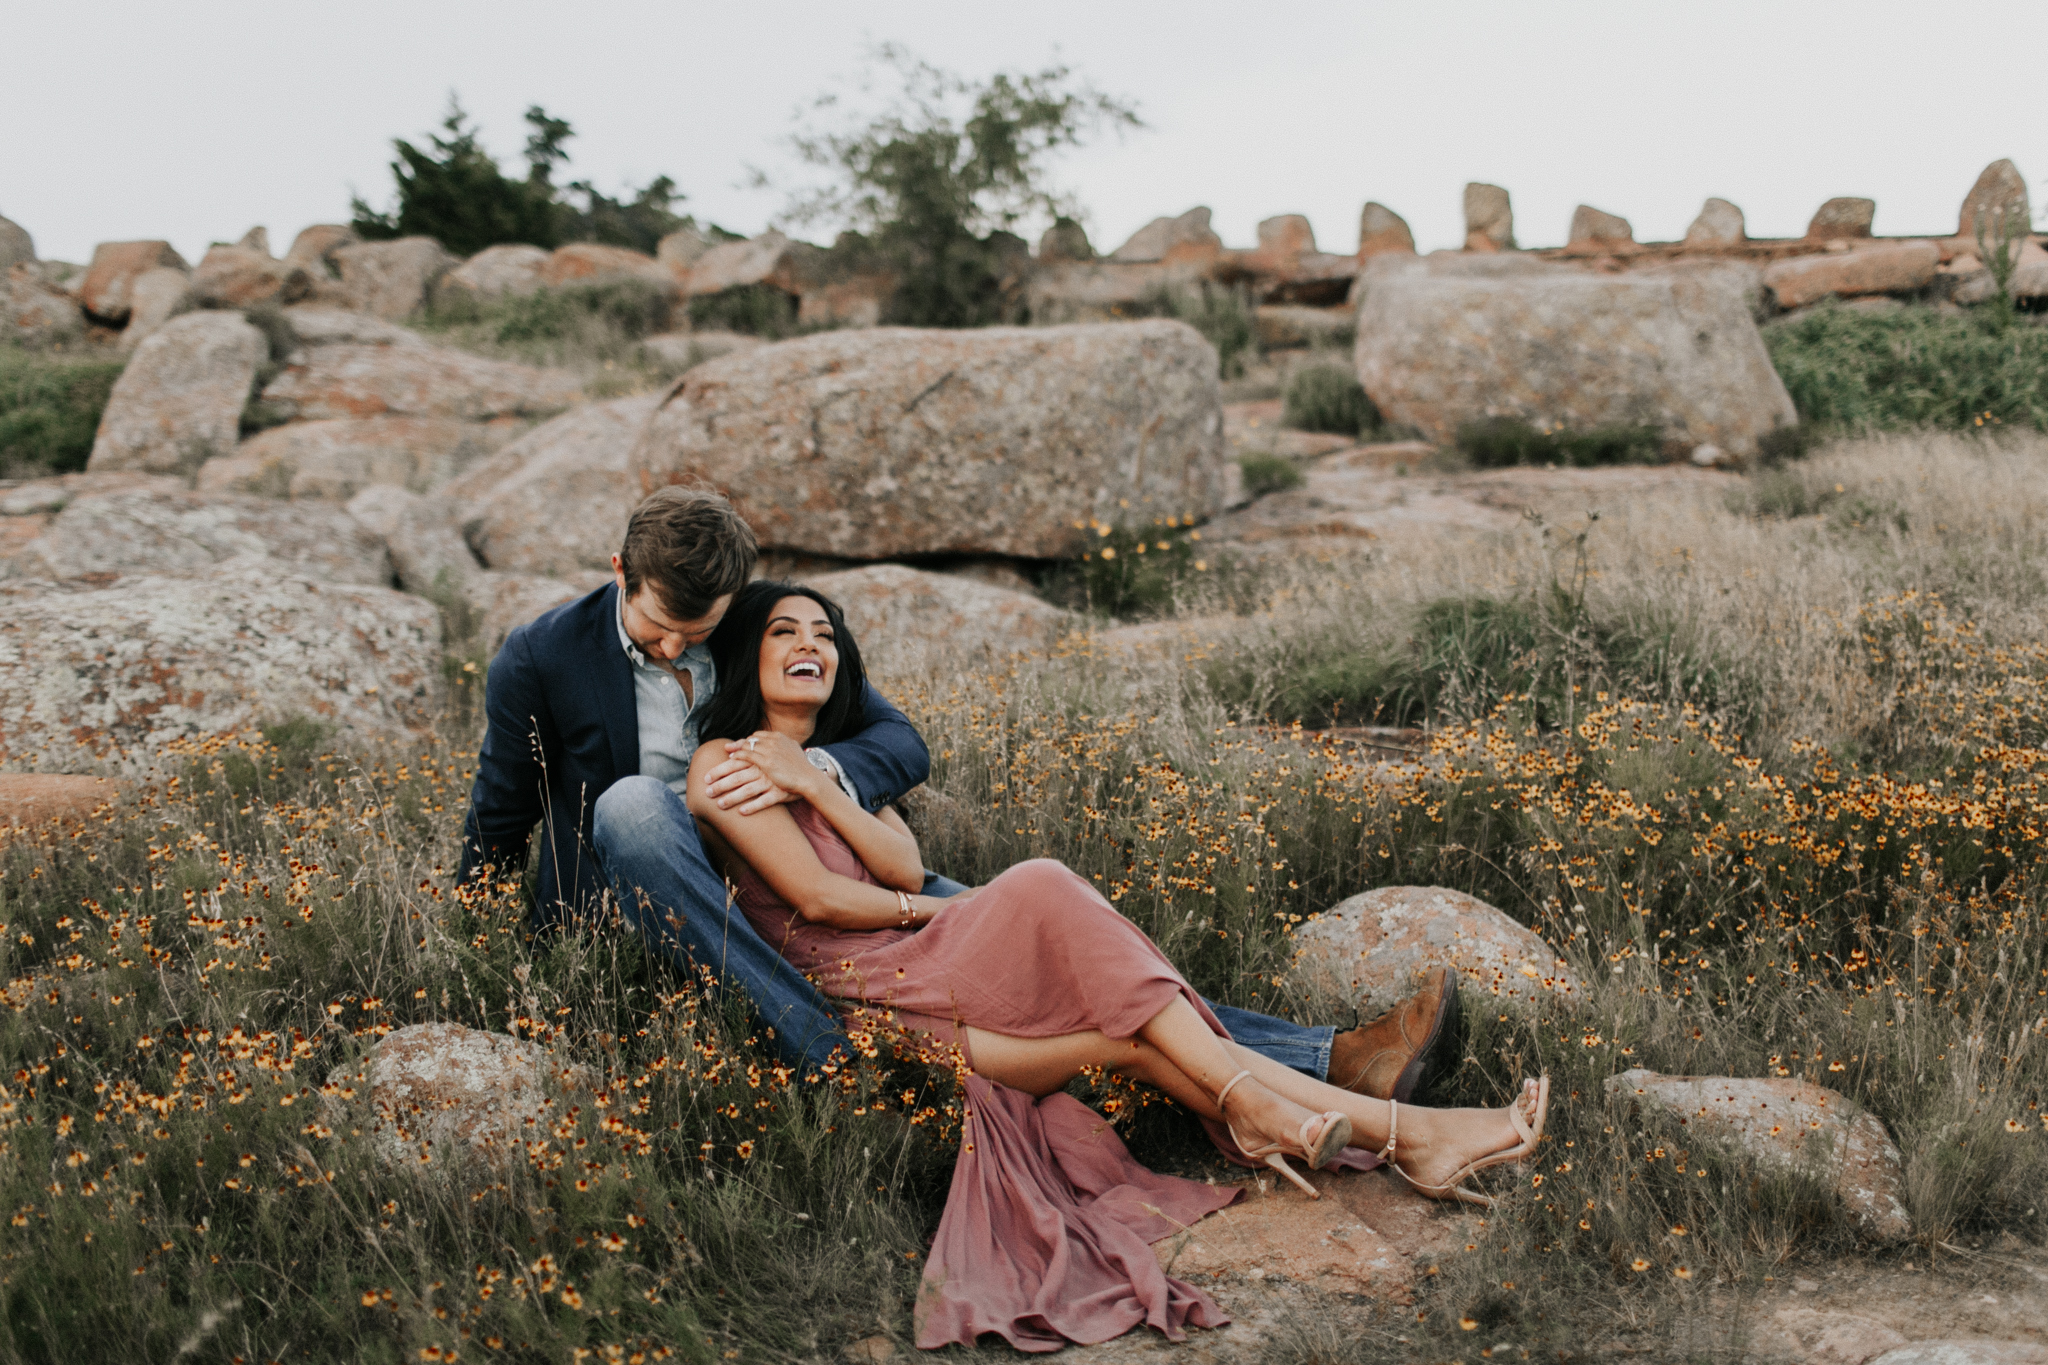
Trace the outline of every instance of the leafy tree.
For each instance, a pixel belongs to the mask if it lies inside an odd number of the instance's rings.
[[[885,263],[899,278],[888,321],[930,326],[975,326],[1000,320],[1015,309],[1014,293],[1025,244],[1011,231],[1027,219],[1073,216],[1073,202],[1049,183],[1050,163],[1060,151],[1080,145],[1103,125],[1118,129],[1143,126],[1134,108],[1076,79],[1066,66],[1055,64],[1035,73],[999,73],[976,85],[916,58],[898,45],[884,45],[875,52],[875,65],[893,73],[901,88],[891,104],[839,131],[803,127],[790,140],[800,159],[829,173],[828,182],[794,194],[787,216],[794,223],[835,222],[854,230],[842,242]],[[828,92],[813,105],[812,121],[835,115],[840,98]]]
[[[671,177],[661,176],[617,199],[606,195],[585,179],[557,187],[554,173],[570,161],[564,145],[575,135],[571,125],[534,104],[524,114],[531,131],[524,150],[529,172],[523,180],[509,177],[478,141],[478,132],[453,95],[440,134],[430,134],[425,150],[399,138],[392,143],[399,159],[390,164],[396,186],[396,204],[380,213],[359,197],[351,198],[354,227],[366,239],[379,240],[411,235],[433,236],[454,253],[467,256],[496,243],[523,243],[550,248],[572,241],[595,241],[653,253],[661,237],[695,222],[672,211],[680,196]]]

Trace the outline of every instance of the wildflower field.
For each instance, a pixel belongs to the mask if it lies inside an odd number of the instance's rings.
[[[1429,1100],[1502,1104],[1521,1075],[1549,1071],[1555,1100],[1541,1164],[1494,1181],[1504,1207],[1476,1223],[1469,1249],[1423,1268],[1414,1305],[1355,1305],[1365,1329],[1305,1321],[1274,1358],[1326,1361],[1467,1359],[1503,1337],[1550,1358],[1680,1331],[1705,1293],[1739,1296],[1806,1263],[1847,1255],[1930,1262],[1998,1236],[2048,1237],[2048,634],[2043,634],[2048,441],[1906,436],[1837,444],[1780,471],[1699,482],[1635,505],[1544,509],[1520,531],[1479,541],[1371,543],[1364,552],[1187,575],[1163,621],[1080,632],[1044,657],[963,665],[935,641],[927,663],[880,680],[926,732],[936,772],[911,806],[929,865],[974,883],[1027,856],[1057,856],[1094,880],[1210,996],[1310,1020],[1350,1023],[1350,1006],[1289,984],[1293,928],[1357,890],[1402,883],[1467,890],[1542,931],[1581,987],[1523,1013],[1469,988],[1459,1055]],[[907,1346],[909,1308],[960,1130],[952,1076],[874,1055],[825,1074],[788,1070],[749,1034],[744,1007],[652,962],[612,924],[538,942],[526,933],[516,881],[464,896],[450,886],[475,744],[472,699],[457,687],[439,733],[404,748],[348,748],[301,719],[182,746],[84,826],[16,832],[0,851],[0,1356],[10,1360],[825,1360],[878,1333]],[[1823,1186],[1701,1149],[1608,1103],[1601,1083],[1635,1065],[1673,1073],[1800,1077],[1837,1089],[1884,1120],[1904,1154],[1914,1242],[1875,1252]],[[518,1149],[488,1156],[412,1142],[393,1160],[360,1093],[365,1053],[394,1028],[438,1019],[541,1043],[560,1085]],[[1127,1087],[1085,1085],[1150,1162],[1193,1170],[1209,1159],[1184,1117]],[[1419,748],[1390,756],[1331,724],[1419,726]]]

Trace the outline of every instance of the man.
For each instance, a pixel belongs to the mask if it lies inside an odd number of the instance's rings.
[[[486,729],[465,829],[461,881],[494,867],[501,877],[523,872],[534,825],[543,828],[536,926],[555,926],[611,891],[636,933],[680,965],[694,963],[744,987],[784,1056],[816,1065],[847,1041],[831,1005],[729,906],[723,879],[707,860],[681,794],[697,740],[696,719],[718,683],[705,641],[755,567],[755,536],[722,496],[671,486],[652,493],[633,511],[610,584],[512,631],[488,672]],[[1373,1097],[1407,1100],[1456,1000],[1447,970],[1371,1024],[1339,1034],[1225,1006],[1212,1006],[1236,1040],[1299,1071]],[[927,747],[903,714],[869,687],[863,698],[863,724],[854,738],[809,753],[865,809],[876,810],[922,783],[930,773]],[[793,798],[765,778],[734,745],[735,755],[711,772],[711,793],[723,805],[749,815]],[[965,888],[927,872],[925,894],[947,897]]]

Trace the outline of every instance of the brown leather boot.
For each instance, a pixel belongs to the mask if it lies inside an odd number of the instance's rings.
[[[1329,1083],[1365,1096],[1407,1103],[1421,1076],[1428,1053],[1437,1044],[1456,1001],[1456,976],[1450,968],[1438,968],[1425,976],[1422,989],[1363,1026],[1334,1035],[1328,1075]]]

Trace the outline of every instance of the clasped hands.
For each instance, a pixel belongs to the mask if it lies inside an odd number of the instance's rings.
[[[822,783],[836,786],[829,774],[812,765],[801,746],[785,736],[764,730],[742,739],[726,741],[726,758],[706,774],[708,793],[721,810],[736,809],[740,815],[752,815],[773,806],[815,797]]]

